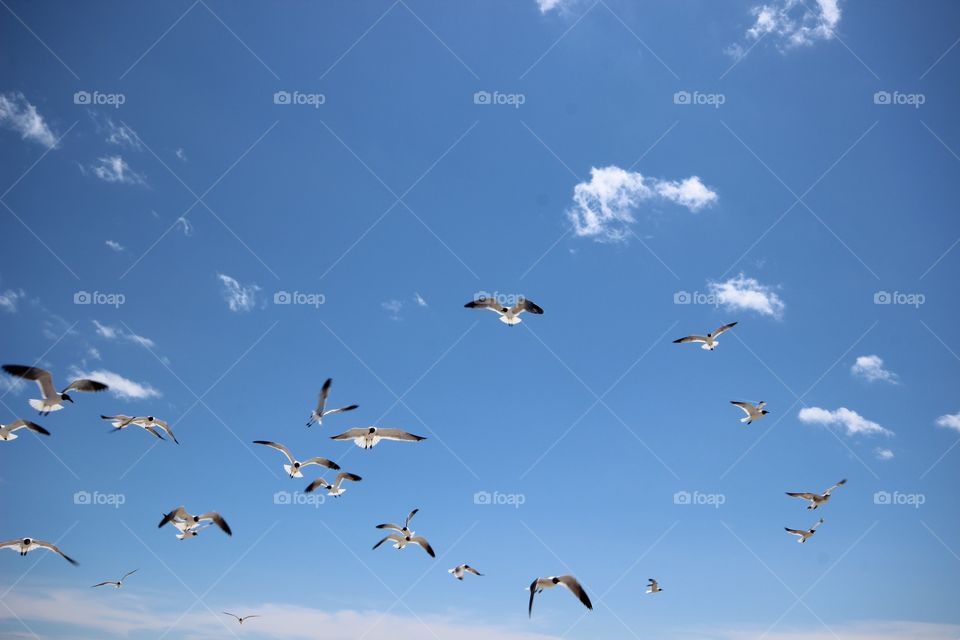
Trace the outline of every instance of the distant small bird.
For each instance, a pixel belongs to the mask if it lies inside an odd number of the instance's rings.
[[[400,550],[410,544],[420,546],[430,557],[435,558],[436,556],[434,551],[427,540],[421,536],[417,536],[394,534],[389,534],[378,542],[371,548],[375,550],[385,542],[390,541],[394,542],[394,548]]]
[[[186,529],[180,531],[183,533],[206,521],[212,522],[228,535],[233,535],[229,526],[219,513],[215,512],[209,512],[198,515],[192,515],[185,510],[183,506],[181,506],[164,515],[157,528],[161,528],[168,523],[179,523],[187,525]]]
[[[746,416],[740,419],[741,422],[748,425],[768,414],[769,412],[763,409],[765,408],[767,402],[761,401],[755,406],[749,402],[729,401],[734,405],[738,407],[745,412]]]
[[[332,382],[332,378],[328,378],[324,383],[319,394],[318,403],[316,408],[312,413],[306,424],[310,428],[313,424],[322,425],[322,419],[328,415],[351,411],[358,408],[358,404],[353,404],[335,409],[325,410],[325,406]]]
[[[345,432],[330,438],[337,441],[347,440],[353,440],[356,446],[365,449],[370,449],[383,440],[412,441],[421,441],[427,438],[408,433],[399,429],[389,428],[380,428],[372,426],[370,427],[349,429]]]
[[[649,582],[647,586],[647,590],[646,593],[651,594],[662,592],[663,590],[659,585],[659,584],[654,578],[648,578]]]
[[[821,494],[802,492],[786,492],[787,496],[804,499],[810,501],[807,507],[808,510],[815,510],[820,506],[827,503],[832,496],[833,491],[847,482],[845,478],[826,490]]]
[[[150,433],[159,439],[164,440],[163,436],[152,426],[146,426],[137,421],[135,416],[119,415],[111,416],[101,415],[100,418],[106,421],[110,421],[113,427],[109,432],[116,433],[128,427],[133,426],[141,427],[146,431]]]
[[[798,530],[785,527],[785,530],[789,533],[793,535],[799,536],[797,543],[804,543],[815,534],[816,528],[825,522],[822,517],[818,522],[813,525],[809,530]]]
[[[593,609],[592,604],[586,592],[574,576],[570,575],[565,575],[557,577],[543,577],[535,579],[528,588],[530,595],[528,611],[528,615],[532,617],[532,609],[535,595],[546,589],[552,588],[561,585],[565,587],[578,598],[583,605],[589,610]]]
[[[511,307],[503,307],[495,298],[481,297],[465,304],[464,308],[473,308],[488,309],[498,314],[501,322],[511,326],[516,325],[522,322],[520,314],[526,311],[536,315],[541,315],[544,313],[543,309],[531,301],[521,296],[516,303]]]
[[[360,476],[351,473],[341,472],[336,477],[332,485],[322,478],[313,481],[304,491],[308,493],[312,492],[319,487],[328,489],[327,496],[338,497],[347,490],[340,486],[344,480],[356,482],[363,480]]]
[[[482,576],[482,574],[472,567],[466,564],[460,564],[454,568],[448,569],[448,573],[452,574],[455,578],[461,581],[464,579],[465,572],[471,573],[478,576]]]
[[[290,462],[282,466],[291,478],[303,478],[301,468],[312,465],[319,465],[334,470],[339,470],[340,466],[333,462],[325,458],[319,457],[310,458],[302,462],[295,459],[291,452],[288,448],[281,444],[270,441],[257,440],[253,443],[270,447],[279,451],[285,455]]]
[[[9,365],[2,365],[2,370],[11,375],[36,382],[43,395],[43,399],[29,399],[29,405],[43,415],[63,409],[65,401],[74,402],[67,392],[73,390],[84,392],[99,392],[108,389],[108,385],[89,379],[79,379],[72,382],[61,392],[57,392],[50,372],[40,368],[21,365]]]
[[[711,333],[704,336],[698,335],[691,335],[673,341],[673,343],[703,343],[701,349],[713,351],[720,342],[716,339],[719,335],[735,326],[738,322],[733,322],[728,324],[723,325]]]
[[[244,616],[239,616],[235,614],[228,612],[224,611],[223,614],[230,616],[237,619],[238,623],[242,625],[245,621],[252,618],[261,617],[259,614],[255,614]]]
[[[18,435],[13,432],[25,428],[29,430],[40,434],[49,436],[50,432],[34,422],[21,419],[18,419],[7,425],[0,424],[0,440],[5,441],[11,441],[17,439]]]
[[[42,549],[54,552],[62,557],[74,566],[78,565],[79,563],[61,551],[59,547],[48,542],[27,537],[27,538],[18,539],[0,542],[0,549],[8,548],[18,551],[21,556],[25,556],[31,551],[38,549]]]
[[[110,585],[117,589],[120,589],[127,578],[138,571],[138,569],[133,569],[135,570],[130,571],[125,574],[118,580],[105,581],[94,585],[90,588],[93,588]]]
[[[377,525],[376,528],[385,529],[390,529],[395,530],[404,535],[413,535],[415,532],[409,529],[409,525],[413,518],[418,513],[419,509],[415,508],[408,514],[402,527],[398,525],[390,523],[385,523]]]

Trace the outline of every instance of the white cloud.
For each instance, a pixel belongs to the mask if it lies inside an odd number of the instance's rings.
[[[120,252],[124,251],[124,247],[119,243],[115,241],[109,239],[105,241],[105,245],[111,249],[116,252]]]
[[[103,157],[98,158],[97,164],[90,165],[89,169],[100,179],[110,183],[131,184],[145,184],[145,180],[143,176],[133,171],[129,164],[119,155]]]
[[[834,427],[841,427],[847,436],[866,435],[881,435],[890,436],[895,435],[892,431],[883,427],[877,423],[866,419],[854,411],[841,407],[832,411],[816,407],[808,407],[800,410],[798,417],[800,421],[809,424],[817,424]]]
[[[896,456],[892,450],[885,448],[881,448],[877,447],[879,448],[874,449],[875,458],[882,461],[887,461],[892,459]]]
[[[18,392],[26,386],[25,379],[5,375],[0,378],[0,391],[7,393]]]
[[[29,102],[21,92],[7,92],[0,95],[0,125],[19,133],[23,139],[36,142],[49,149],[57,147],[57,137],[47,124],[34,105]]]
[[[953,414],[948,414],[940,416],[934,423],[939,427],[960,431],[960,412]]]
[[[95,327],[96,333],[100,336],[108,340],[121,339],[129,341],[149,349],[153,348],[156,346],[153,340],[127,331],[121,328],[109,325],[102,324],[96,320],[92,320]]]
[[[786,305],[772,287],[762,284],[754,278],[750,278],[742,273],[723,282],[707,282],[709,293],[716,299],[717,303],[731,310],[754,311],[763,315],[781,318]]]
[[[428,305],[427,301],[416,291],[414,294],[414,300],[419,306],[423,307],[427,307]]]
[[[107,384],[111,393],[120,399],[144,399],[160,397],[162,393],[147,383],[138,383],[112,371],[100,369],[87,372],[73,367],[70,374],[77,378],[87,378],[96,380]]]
[[[188,237],[192,235],[193,231],[192,225],[185,217],[181,216],[176,220],[175,225],[180,227],[184,235]]]
[[[8,289],[0,293],[0,308],[9,313],[14,313],[18,310],[17,306],[20,300],[22,300],[25,294],[22,290],[16,290]]]
[[[539,9],[541,13],[546,13],[558,7],[562,4],[562,0],[536,0]]]
[[[138,150],[142,149],[142,145],[135,131],[125,124],[117,124],[107,117],[105,125],[107,133],[106,141],[114,145],[123,146]]]
[[[177,148],[175,151],[175,156],[180,160],[183,162],[187,162],[187,157],[183,148]]]
[[[261,290],[259,286],[253,284],[245,286],[241,285],[237,280],[229,276],[222,274],[218,274],[217,276],[223,285],[223,294],[230,310],[236,312],[252,310],[256,305],[256,298],[257,292]]]
[[[88,355],[92,358],[96,360],[101,360],[101,353],[97,348],[93,347],[88,347]]]
[[[400,313],[403,307],[403,302],[399,300],[394,299],[381,303],[381,307],[387,311],[390,315],[391,319],[396,320],[400,320]]]
[[[883,368],[884,361],[878,355],[868,355],[866,356],[859,356],[851,368],[851,373],[855,376],[861,377],[871,382],[878,381],[882,381],[894,384],[899,384],[899,379],[898,375]]]
[[[876,621],[870,620],[834,624],[817,631],[790,629],[772,631],[761,628],[721,630],[712,627],[701,637],[710,637],[719,640],[754,640],[762,635],[768,640],[836,640],[841,637],[845,640],[901,640],[905,638],[912,640],[941,640],[960,637],[960,625],[901,620],[890,620]]]
[[[692,176],[681,181],[670,181],[648,178],[637,172],[628,171],[615,166],[601,168],[591,168],[591,178],[589,182],[578,183],[574,189],[574,207],[566,212],[576,234],[582,237],[591,237],[598,241],[623,241],[630,235],[630,227],[635,221],[634,214],[642,203],[648,201],[662,201],[673,202],[695,212],[717,201],[717,194],[702,183],[699,177]]]
[[[803,0],[775,0],[768,4],[759,4],[752,7],[750,11],[755,23],[746,31],[745,40],[753,43],[765,37],[783,51],[803,46],[809,46],[820,40],[832,40],[842,15],[838,0],[817,0],[810,2]],[[726,52],[737,59],[745,54],[744,47],[738,43],[727,47]]]

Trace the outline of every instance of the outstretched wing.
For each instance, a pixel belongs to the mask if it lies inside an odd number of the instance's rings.
[[[324,383],[318,397],[318,402],[316,410],[316,414],[322,416],[332,383],[332,378],[328,378]]]
[[[734,322],[723,325],[710,334],[713,338],[728,330],[735,326],[738,322]]]
[[[592,611],[592,604],[586,592],[573,575],[565,575],[558,577],[559,582],[569,589],[581,602],[585,606]]]
[[[100,382],[88,379],[79,379],[74,381],[62,391],[65,393],[68,391],[73,390],[84,392],[99,392],[109,389],[108,385]]]
[[[703,343],[707,342],[707,338],[704,336],[695,335],[691,335],[673,341],[673,343],[684,343],[699,342]]]
[[[229,526],[223,517],[218,512],[208,512],[198,517],[200,521],[206,520],[210,520],[215,523],[218,527],[228,535],[232,535],[232,532]]]
[[[411,538],[410,542],[418,545],[426,551],[431,557],[435,558],[436,556],[434,551],[427,540],[421,536],[415,536]]]
[[[805,492],[786,492],[786,496],[787,495],[791,497],[800,498],[808,500],[812,500],[816,497],[820,497],[813,493]]]
[[[34,540],[33,543],[36,547],[44,548],[58,554],[70,563],[75,566],[79,564],[79,563],[67,555],[55,545],[44,541]]]
[[[51,433],[41,426],[31,421],[20,419],[18,419],[11,423],[8,428],[10,432],[23,428],[45,435],[49,436]]]
[[[377,549],[380,546],[385,542],[389,540],[399,542],[405,541],[403,537],[395,534],[390,534],[383,538],[372,547],[373,550]]]
[[[336,440],[352,440],[358,438],[367,434],[368,429],[364,428],[352,428],[340,434],[331,437],[331,439]]]
[[[290,450],[285,446],[279,443],[273,442],[271,441],[257,440],[252,443],[258,444],[272,448],[277,450],[284,454],[287,458],[292,465],[295,460]]]
[[[301,468],[306,466],[313,465],[319,465],[327,468],[333,470],[340,470],[340,466],[334,462],[322,457],[315,457],[307,460],[301,463]]]
[[[330,488],[331,486],[327,481],[322,478],[318,478],[310,483],[305,490],[306,494],[312,492],[318,488]]]
[[[525,311],[538,315],[542,315],[544,313],[543,309],[531,301],[525,298],[520,298],[514,306],[509,309],[515,316]]]
[[[52,398],[57,396],[57,392],[54,386],[50,372],[37,367],[30,367],[22,365],[3,365],[3,370],[10,375],[37,382],[42,394],[46,398]]]
[[[405,523],[405,527],[409,527],[409,525],[412,520],[419,510],[419,508],[415,508],[410,512],[406,518]]]
[[[838,482],[834,485],[827,489],[824,493],[826,495],[830,495],[832,491],[845,484],[847,481],[846,479],[842,479],[842,480]]]
[[[399,429],[389,428],[385,429],[377,429],[375,435],[383,439],[403,441],[421,441],[426,439],[425,437],[414,435]]]

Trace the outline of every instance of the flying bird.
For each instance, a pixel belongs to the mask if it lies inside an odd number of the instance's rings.
[[[262,617],[258,614],[254,614],[245,616],[239,616],[235,614],[229,612],[223,611],[222,613],[237,619],[238,623],[242,625],[245,621],[251,618]]]
[[[133,416],[119,415],[111,416],[101,415],[101,420],[110,421],[113,427],[110,431],[116,433],[130,426],[136,426],[142,428],[159,439],[164,440],[163,436],[154,427],[145,425],[136,421],[139,419]]]
[[[650,594],[658,593],[664,590],[660,587],[658,582],[652,578],[648,578],[649,582],[647,588],[646,594]]]
[[[740,419],[741,422],[748,425],[768,414],[769,412],[764,409],[766,402],[761,401],[754,406],[754,405],[748,402],[730,401],[730,403],[738,407],[745,412],[746,416]]]
[[[43,399],[29,399],[29,405],[43,415],[63,409],[65,401],[74,402],[67,392],[73,390],[84,392],[99,392],[108,389],[108,385],[100,382],[88,379],[76,379],[59,393],[56,389],[50,372],[40,368],[21,365],[8,365],[2,365],[3,370],[8,374],[25,379],[36,381],[43,395]]]
[[[720,342],[716,339],[719,335],[735,326],[738,322],[734,322],[723,325],[711,333],[704,336],[698,335],[691,335],[673,341],[673,343],[702,343],[701,349],[713,351]]]
[[[353,440],[356,446],[365,449],[370,449],[382,440],[413,441],[421,441],[427,438],[408,433],[399,429],[389,428],[379,428],[372,426],[370,427],[349,429],[343,433],[330,438],[334,440]]]
[[[466,308],[473,308],[488,309],[498,314],[501,322],[511,326],[516,325],[522,322],[520,314],[527,311],[533,314],[540,315],[544,313],[543,309],[531,301],[521,296],[516,303],[511,307],[503,307],[496,299],[483,296],[478,299],[470,301],[463,306]]]
[[[557,577],[543,577],[535,579],[528,588],[530,592],[530,597],[528,611],[528,615],[532,617],[532,609],[535,595],[546,589],[552,588],[561,585],[565,587],[578,598],[583,605],[589,610],[593,609],[592,604],[586,592],[574,576],[570,575],[564,575]]]
[[[189,522],[183,521],[183,522],[174,520],[172,524],[179,532],[176,536],[179,540],[191,539],[198,536],[202,530],[212,525],[209,521],[203,524],[195,524],[191,521]]]
[[[51,433],[41,426],[31,421],[18,419],[7,425],[0,424],[0,440],[5,441],[9,441],[17,439],[18,435],[13,432],[25,428],[29,430],[40,434],[49,436]]]
[[[832,496],[833,491],[847,482],[847,479],[843,479],[820,494],[805,492],[786,492],[786,495],[797,498],[801,498],[810,501],[807,507],[808,510],[815,510],[820,506],[827,503]]]
[[[322,425],[322,419],[328,415],[346,412],[354,410],[358,408],[358,404],[353,404],[335,409],[325,410],[325,407],[330,388],[332,384],[332,378],[328,378],[324,383],[320,392],[316,409],[312,413],[306,424],[310,428],[313,424]]]
[[[797,543],[804,543],[815,534],[816,528],[824,522],[823,517],[808,530],[798,530],[785,527],[785,530],[790,534],[798,536]]]
[[[448,569],[448,573],[452,574],[455,578],[461,581],[464,579],[464,573],[471,573],[478,576],[482,576],[482,574],[472,567],[466,564],[460,564],[454,568]]]
[[[313,481],[304,491],[308,493],[312,492],[318,488],[324,488],[328,489],[327,496],[338,497],[347,490],[341,486],[343,481],[347,480],[355,482],[362,481],[361,477],[353,473],[341,472],[336,477],[332,485],[322,478]]]
[[[94,585],[90,588],[93,588],[110,585],[117,589],[120,589],[127,578],[138,571],[138,569],[133,569],[135,570],[130,571],[123,575],[120,579],[116,580],[105,581]]]
[[[432,558],[436,557],[435,553],[426,538],[419,536],[392,534],[388,534],[371,548],[375,550],[385,542],[390,541],[394,542],[394,548],[399,550],[410,544],[418,545]]]
[[[187,525],[186,529],[180,532],[184,533],[207,521],[212,522],[228,535],[232,535],[232,531],[227,523],[219,513],[215,512],[209,512],[198,515],[191,515],[185,509],[181,506],[164,515],[157,528],[161,528],[168,523],[179,523]]]
[[[24,556],[31,551],[38,549],[42,549],[56,553],[73,565],[78,565],[79,563],[61,551],[56,545],[43,541],[27,537],[26,538],[11,540],[0,543],[0,549],[7,548],[18,551],[21,556]]]
[[[398,525],[390,523],[385,523],[377,525],[376,528],[383,529],[392,529],[404,535],[412,535],[415,533],[409,527],[410,523],[419,510],[417,507],[408,514],[402,527]]]
[[[282,466],[291,478],[303,478],[301,468],[312,465],[319,465],[334,470],[340,470],[339,465],[325,458],[319,457],[310,458],[302,462],[295,459],[291,452],[288,448],[281,444],[270,441],[257,440],[253,443],[270,447],[279,451],[287,457],[289,463]]]

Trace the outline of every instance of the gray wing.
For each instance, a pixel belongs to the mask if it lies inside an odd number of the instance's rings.
[[[525,311],[538,315],[542,315],[544,313],[543,309],[531,301],[525,298],[520,298],[514,306],[509,309],[513,314],[517,315]]]
[[[723,325],[710,334],[713,338],[728,330],[735,326],[738,322],[734,322]]]
[[[344,480],[347,480],[355,482],[361,481],[363,479],[361,477],[353,473],[341,472],[336,476],[335,485],[337,488],[341,485]]]
[[[175,436],[172,430],[166,422],[162,420],[154,419],[154,423],[166,432],[171,438],[175,443],[179,444],[179,442]]]
[[[324,383],[319,394],[316,412],[318,415],[322,416],[332,383],[332,378],[328,378]]]
[[[180,519],[184,520],[188,518],[190,514],[186,511],[184,507],[181,506],[164,515],[157,528],[160,528],[176,519]]]
[[[8,430],[12,432],[22,428],[26,428],[32,431],[49,436],[51,433],[39,425],[31,421],[21,419],[17,419],[8,426]]]
[[[847,481],[846,479],[842,479],[842,480],[838,482],[834,485],[826,490],[824,493],[826,495],[830,495],[832,491],[845,484]]]
[[[592,610],[592,604],[586,592],[574,576],[570,575],[558,576],[559,582],[569,589],[581,602],[585,606],[590,610]]]
[[[58,554],[70,563],[75,566],[79,564],[79,563],[64,553],[55,545],[44,541],[34,540],[33,543],[35,546],[46,549]]]
[[[752,404],[745,402],[733,401],[729,401],[734,405],[740,408],[745,412],[747,416],[752,415],[752,411],[756,408]]]
[[[786,492],[786,495],[793,497],[800,498],[808,500],[812,500],[816,497],[820,497],[815,494],[807,492]]]
[[[408,441],[418,441],[425,440],[426,438],[408,433],[399,429],[389,428],[385,429],[377,429],[375,435],[384,439]]]
[[[336,414],[351,411],[356,409],[360,406],[356,404],[352,404],[339,408],[325,411],[322,415],[324,416]]]
[[[469,565],[464,565],[463,567],[464,571],[469,572],[473,574],[478,576],[482,576],[483,574],[479,572],[475,569]]]
[[[22,365],[3,365],[3,370],[11,375],[36,382],[45,398],[52,398],[57,396],[57,392],[53,384],[52,376],[49,371],[36,367],[30,367]]]
[[[269,441],[257,440],[252,442],[253,443],[273,448],[279,451],[285,455],[291,464],[293,464],[295,460],[290,450],[285,446],[279,443]]]
[[[419,508],[415,508],[410,512],[406,518],[405,522],[405,526],[408,527],[410,523],[419,510]]]
[[[434,551],[427,540],[421,536],[413,536],[410,541],[424,549],[431,557],[435,558],[436,556]]]
[[[334,462],[322,457],[315,457],[307,460],[301,463],[301,468],[306,466],[313,465],[319,465],[327,468],[333,470],[340,470],[340,466]]]
[[[504,313],[507,310],[499,304],[495,299],[489,298],[482,298],[478,300],[472,300],[464,305],[465,308],[485,308],[500,314]]]
[[[223,517],[218,512],[208,512],[199,516],[199,520],[210,520],[215,523],[218,527],[228,535],[232,536],[232,532],[229,526]]]
[[[305,490],[306,494],[312,492],[318,488],[330,488],[331,486],[327,481],[322,478],[320,478],[313,481],[309,484]]]
[[[109,389],[108,385],[100,382],[88,379],[79,379],[74,381],[62,391],[65,393],[68,391],[73,390],[84,392],[99,392]]]
[[[332,436],[331,435],[331,439],[336,440],[352,440],[367,434],[368,430],[367,428],[354,428],[346,431],[338,435]]]
[[[707,338],[704,336],[695,335],[691,335],[673,341],[673,343],[680,343],[703,342],[703,343],[707,342]]]
[[[371,548],[375,550],[385,542],[389,540],[395,541],[400,543],[406,539],[396,534],[389,534],[383,538]]]

